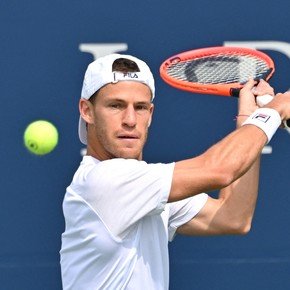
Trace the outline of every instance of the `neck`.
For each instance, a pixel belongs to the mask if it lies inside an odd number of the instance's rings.
[[[117,156],[104,152],[99,152],[99,151],[94,148],[96,147],[94,147],[89,144],[87,146],[87,150],[86,155],[91,156],[101,161],[109,160],[111,159],[118,158],[131,159],[135,159],[141,161],[143,157],[143,155],[141,152],[140,156],[137,157],[133,156]]]
[[[86,155],[91,156],[101,161],[107,160],[109,159],[113,159],[109,157],[104,154],[102,154],[96,151],[89,143],[87,146],[87,151]]]

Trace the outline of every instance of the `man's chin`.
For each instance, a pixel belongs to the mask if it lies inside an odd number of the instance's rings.
[[[121,151],[116,154],[116,158],[130,159],[134,159],[141,160],[142,156],[143,155],[139,152],[138,152],[131,150],[126,149]]]

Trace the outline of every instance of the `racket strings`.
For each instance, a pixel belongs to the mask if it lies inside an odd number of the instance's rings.
[[[245,83],[249,78],[260,79],[265,77],[269,72],[269,67],[266,62],[253,56],[243,55],[226,55],[221,55],[209,56],[192,60],[173,63],[167,67],[167,73],[172,77],[179,80],[194,83],[208,84],[231,83]]]

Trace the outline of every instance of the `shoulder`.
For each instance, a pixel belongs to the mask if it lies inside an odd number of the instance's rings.
[[[174,163],[167,164],[161,163],[148,163],[144,161],[140,161],[133,159],[126,159],[117,158],[108,160],[99,162],[93,166],[88,166],[83,175],[83,180],[88,184],[102,186],[106,186],[115,187],[119,188],[126,185],[126,188],[136,186],[143,184],[150,184],[160,181],[157,183],[166,183],[171,181],[173,174],[174,167]]]
[[[84,166],[84,168],[87,172],[88,176],[91,174],[99,174],[109,176],[122,176],[134,173],[135,174],[140,175],[148,173],[150,174],[154,174],[159,171],[160,173],[164,170],[173,170],[174,166],[174,163],[167,164],[161,163],[148,163],[145,161],[141,161],[134,159],[113,158],[109,160],[94,162],[87,162],[87,166]],[[93,160],[94,161],[97,159]]]

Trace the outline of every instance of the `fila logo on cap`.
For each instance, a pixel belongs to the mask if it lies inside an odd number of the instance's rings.
[[[124,73],[124,77],[133,78],[138,78],[138,75],[136,73],[132,73],[128,72],[129,73]]]
[[[124,80],[128,78],[129,79],[138,79],[139,77],[137,73],[127,72],[128,73],[113,72],[114,78],[114,82],[117,82],[119,80]]]

